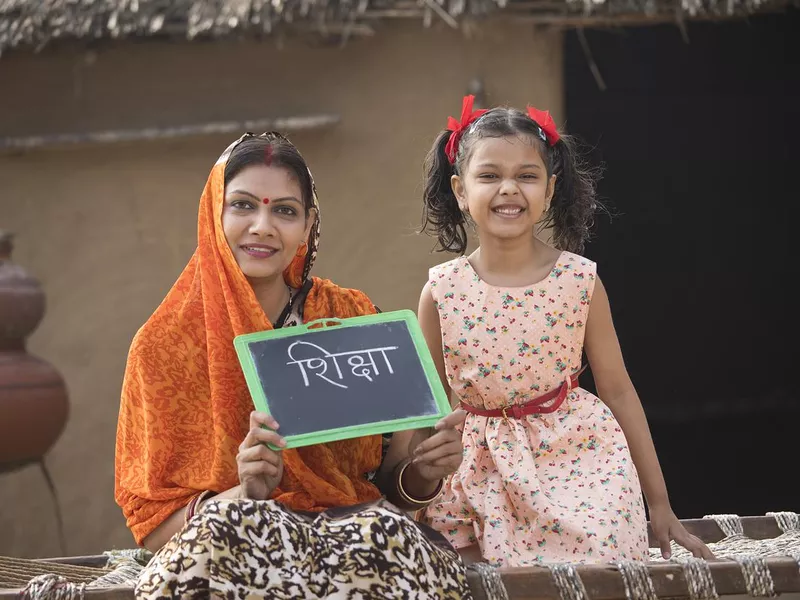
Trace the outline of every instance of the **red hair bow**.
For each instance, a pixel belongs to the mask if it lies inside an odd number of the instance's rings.
[[[539,125],[546,138],[545,140],[550,146],[554,146],[559,141],[560,137],[555,123],[549,112],[550,111],[542,111],[528,105],[527,111],[530,118]]]
[[[447,130],[452,132],[445,148],[445,152],[451,165],[455,163],[459,144],[463,134],[470,125],[481,116],[487,112],[487,109],[483,109],[473,110],[474,98],[474,94],[463,97],[461,118],[460,122],[452,117],[448,117]]]

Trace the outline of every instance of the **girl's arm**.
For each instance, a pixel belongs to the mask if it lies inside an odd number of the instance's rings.
[[[431,292],[430,283],[426,283],[421,293],[418,311],[418,319],[429,350],[437,370],[438,375],[448,397],[451,401],[451,406],[455,407],[446,374],[441,330],[438,310]]]
[[[391,501],[396,501],[396,479],[393,475],[396,468],[404,461],[415,457],[415,462],[410,465],[403,474],[403,486],[414,497],[425,498],[434,493],[440,484],[441,479],[455,471],[460,464],[462,451],[460,431],[455,428],[462,423],[467,415],[462,411],[455,411],[438,422],[434,429],[400,431],[394,433],[380,472],[381,489]],[[418,313],[419,322],[439,375],[449,398],[450,392],[446,379],[438,312],[427,283],[421,295]]]
[[[608,296],[602,283],[598,277],[593,293],[586,329],[585,348],[599,396],[613,413],[624,433],[649,507],[651,525],[665,559],[670,557],[670,540],[674,540],[698,557],[714,558],[710,551],[700,539],[688,533],[672,511],[665,483],[642,405],[626,369],[612,319]]]

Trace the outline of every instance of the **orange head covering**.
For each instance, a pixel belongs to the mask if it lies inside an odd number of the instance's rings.
[[[115,497],[138,544],[168,517],[203,490],[223,491],[239,484],[236,462],[237,448],[246,435],[253,406],[232,342],[235,336],[273,328],[234,258],[221,226],[224,191],[224,169],[231,152],[248,134],[227,148],[211,171],[200,201],[198,224],[198,246],[192,258],[160,306],[135,336],[129,353],[122,391],[116,446]],[[381,436],[373,436],[283,451],[284,475],[272,498],[293,509],[315,511],[377,499],[381,494],[363,476],[379,467],[381,456]],[[329,281],[313,278],[313,284],[305,299],[303,317],[306,322],[325,317],[343,318],[374,313],[376,308],[362,292],[340,288]],[[309,235],[307,251],[297,256],[283,275],[289,285],[301,288],[316,257],[320,213]],[[268,139],[289,143],[277,134],[264,134]]]

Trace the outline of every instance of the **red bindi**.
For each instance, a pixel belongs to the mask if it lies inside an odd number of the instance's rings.
[[[270,200],[269,198],[264,198],[262,201],[265,205],[269,204]]]

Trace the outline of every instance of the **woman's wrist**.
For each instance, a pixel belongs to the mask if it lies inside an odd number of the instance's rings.
[[[216,495],[216,492],[209,490],[204,490],[192,498],[187,505],[184,512],[184,522],[187,523],[199,512],[203,503],[208,499]]]
[[[415,498],[426,498],[434,495],[441,486],[442,480],[440,479],[430,480],[425,478],[420,472],[416,464],[410,461],[403,470],[401,483],[404,490],[411,496]]]
[[[389,499],[400,508],[406,510],[419,510],[424,508],[429,504],[439,495],[443,484],[441,480],[431,482],[424,478],[414,467],[410,460],[406,460],[397,465],[394,471],[394,487]]]

